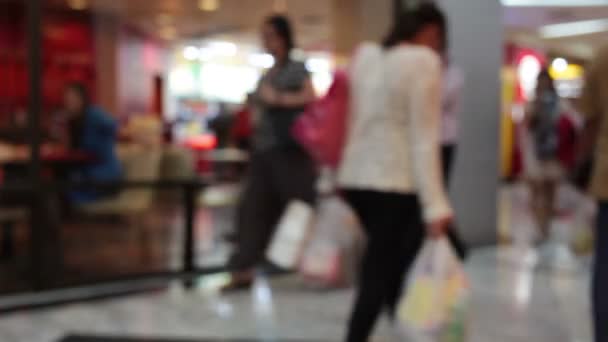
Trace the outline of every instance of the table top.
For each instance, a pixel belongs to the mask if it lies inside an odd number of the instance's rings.
[[[68,163],[72,164],[77,163],[86,163],[94,161],[94,157],[86,152],[77,150],[71,150],[61,147],[50,145],[42,145],[40,151],[40,159],[42,163]],[[26,164],[31,161],[30,154],[30,150],[28,146],[18,145],[12,145],[0,144],[0,165],[9,165]]]

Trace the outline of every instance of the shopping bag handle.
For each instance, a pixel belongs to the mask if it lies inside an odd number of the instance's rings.
[[[420,254],[424,259],[423,270],[428,274],[435,275],[442,274],[441,269],[447,267],[444,260],[455,259],[456,255],[451,245],[446,237],[442,237],[437,239],[427,238],[424,243]]]

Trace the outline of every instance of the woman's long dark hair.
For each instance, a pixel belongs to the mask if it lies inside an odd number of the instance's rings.
[[[551,102],[548,102],[550,110],[552,112],[559,102],[559,96],[557,90],[555,86],[554,79],[547,68],[543,68],[537,77],[538,84],[543,79],[547,80],[548,91],[553,95],[548,98],[542,96],[538,96],[539,87],[537,84],[537,95],[533,101],[533,110],[537,113],[532,118],[530,122],[530,128],[535,129],[537,128],[541,121],[541,113],[549,113],[551,112],[547,112],[547,104],[546,100]]]
[[[557,90],[555,86],[555,81],[553,77],[551,75],[548,68],[543,68],[540,72],[537,78],[539,81],[544,78],[548,81],[549,91],[553,93],[553,94],[557,94]]]
[[[295,46],[295,40],[291,23],[288,17],[281,15],[273,15],[266,19],[265,23],[273,27],[273,28],[281,39],[283,40],[287,52],[288,57],[290,52]]]
[[[426,2],[413,9],[409,9],[400,14],[393,27],[383,42],[383,46],[386,48],[394,47],[402,42],[414,39],[416,35],[428,25],[437,25],[441,32],[443,43],[443,49],[446,49],[448,44],[447,31],[447,20],[444,14],[435,4]]]

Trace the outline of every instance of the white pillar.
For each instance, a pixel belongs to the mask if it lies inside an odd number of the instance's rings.
[[[452,191],[454,205],[457,212],[459,226],[465,239],[472,244],[488,244],[497,242],[497,198],[499,182],[499,147],[500,89],[500,71],[503,55],[503,27],[502,8],[498,0],[444,0],[440,2],[450,20],[450,53],[454,62],[462,68],[466,75],[463,109],[461,115],[461,139],[458,151]]]
[[[474,245],[495,243],[497,239],[497,206],[499,154],[500,82],[499,76],[503,54],[503,25],[502,10],[499,0],[443,0],[438,2],[444,10],[450,22],[451,52],[453,59],[464,71],[466,75],[463,109],[461,116],[461,136],[452,188],[452,196],[461,232],[467,242]],[[359,41],[366,40],[380,41],[389,29],[395,15],[395,11],[399,1],[419,1],[417,0],[333,0],[333,39],[336,52],[341,55],[348,55]]]

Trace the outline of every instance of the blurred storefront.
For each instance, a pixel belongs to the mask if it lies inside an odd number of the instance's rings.
[[[248,96],[256,91],[257,82],[264,72],[274,64],[273,57],[261,51],[260,47],[253,43],[241,43],[224,40],[205,40],[195,43],[177,44],[170,52],[169,74],[164,119],[172,124],[174,142],[181,143],[194,139],[200,139],[202,135],[210,134],[209,123],[226,115],[226,120],[234,121],[235,114],[241,106],[245,105]],[[319,95],[323,95],[331,83],[334,66],[334,58],[329,51],[315,51],[296,50],[294,59],[304,60],[311,74],[315,89]]]
[[[505,50],[505,62],[501,72],[503,90],[502,95],[503,99],[501,121],[501,177],[505,180],[513,179],[521,173],[522,165],[518,134],[525,116],[527,105],[533,98],[536,87],[536,77],[542,68],[547,68],[554,79],[557,91],[560,96],[573,113],[576,114],[576,105],[582,90],[583,85],[586,61],[580,58],[571,58],[538,48],[532,48],[511,43],[507,43]]]
[[[361,39],[379,40],[387,29],[393,12],[394,1],[292,0],[153,1],[147,0],[4,0],[0,2],[0,156],[2,183],[0,194],[0,295],[144,279],[188,279],[223,267],[227,257],[222,236],[230,232],[239,179],[230,173],[247,163],[247,154],[225,148],[223,136],[216,132],[224,116],[232,121],[264,72],[274,63],[259,45],[258,31],[263,20],[270,13],[287,13],[295,24],[300,49],[294,58],[305,60],[317,92],[322,95],[331,83],[334,69],[347,65],[349,55]],[[86,167],[96,161],[65,144],[70,127],[58,121],[65,116],[64,87],[76,81],[88,91],[90,103],[108,114],[117,127],[115,152],[123,170],[123,179],[114,185],[73,179],[71,170]],[[75,191],[106,192],[109,186],[115,196],[86,207],[71,206],[70,199]],[[227,165],[229,177],[217,177],[219,165]],[[8,195],[14,192],[24,195],[17,201]]]

